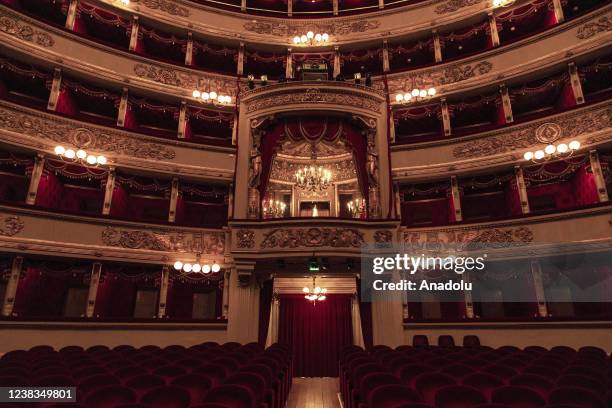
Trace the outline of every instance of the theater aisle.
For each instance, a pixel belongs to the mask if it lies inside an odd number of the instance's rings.
[[[339,387],[338,378],[294,378],[292,388],[288,398],[287,408],[341,408],[338,397]]]

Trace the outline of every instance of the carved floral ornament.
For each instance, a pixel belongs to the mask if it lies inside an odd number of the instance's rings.
[[[38,139],[51,141],[55,144],[68,144],[95,151],[148,159],[165,160],[173,160],[176,155],[175,151],[159,144],[151,143],[125,136],[116,131],[85,127],[81,124],[77,125],[63,119],[55,117],[49,118],[37,113],[22,113],[6,108],[0,107],[0,129],[25,135]]]
[[[133,66],[133,71],[135,75],[141,78],[166,85],[178,87],[189,91],[190,95],[193,89],[215,89],[227,95],[235,97],[236,84],[235,80],[230,80],[221,76],[207,74],[205,75],[196,75],[180,71],[170,68],[149,64],[138,63]]]
[[[125,229],[110,227],[106,227],[102,232],[102,241],[106,246],[119,247],[129,249],[138,249],[169,252],[181,252],[200,253],[210,255],[223,255],[225,247],[225,236],[223,232],[215,232],[195,233],[175,231],[159,231],[147,230]]]
[[[492,248],[506,248],[519,246],[523,246],[533,241],[533,233],[531,229],[526,227],[520,227],[516,228],[492,228],[445,230],[433,231],[404,231],[403,238],[405,249],[424,251],[467,250],[479,247]]]
[[[306,31],[321,32],[325,32],[331,35],[348,35],[354,33],[361,33],[379,28],[382,24],[377,20],[347,20],[343,21],[336,21],[328,23],[322,22],[305,23],[297,22],[254,21],[248,22],[244,24],[245,31],[253,32],[257,34],[290,37],[300,35]]]
[[[165,13],[175,16],[184,17],[189,17],[190,11],[188,8],[177,5],[175,1],[165,0],[131,0],[132,3],[143,5],[145,7],[154,10],[158,10]]]
[[[8,216],[3,218],[0,229],[0,236],[11,237],[19,233],[23,230],[24,226],[24,222],[17,216]]]
[[[517,127],[508,131],[494,132],[491,136],[487,136],[459,145],[453,149],[453,156],[457,158],[468,158],[507,153],[541,144],[550,138],[575,138],[580,135],[597,132],[612,127],[612,107],[602,107],[589,111],[583,111],[562,115],[554,118],[554,122],[537,122]],[[604,135],[601,140],[609,139],[610,135]],[[588,139],[589,143],[595,142],[595,139]]]
[[[459,10],[462,8],[468,7],[479,4],[486,0],[449,0],[435,7],[435,12],[438,14],[445,14],[454,12]]]
[[[576,37],[581,40],[588,39],[600,33],[612,31],[612,20],[608,14],[599,18],[595,21],[589,22],[581,26],[578,30]]]
[[[237,248],[248,249],[255,247],[255,235],[254,231],[246,229],[241,229],[236,232],[237,242]]]
[[[33,43],[45,47],[52,47],[55,43],[55,41],[51,35],[42,31],[37,30],[30,25],[26,23],[16,15],[5,10],[0,10],[0,32],[10,35],[21,40]]]
[[[350,248],[360,248],[364,243],[363,234],[358,229],[350,228],[283,228],[272,230],[264,234],[264,238],[261,244],[261,248],[295,248],[304,247],[308,248],[317,247]]]
[[[294,90],[284,93],[278,93],[271,95],[266,95],[259,97],[255,97],[247,106],[247,112],[250,113],[260,110],[272,107],[280,107],[293,104],[314,104],[318,103],[325,104],[334,104],[366,109],[371,111],[380,112],[381,103],[372,98],[363,95],[335,90],[327,90],[314,88],[310,88],[302,92]]]

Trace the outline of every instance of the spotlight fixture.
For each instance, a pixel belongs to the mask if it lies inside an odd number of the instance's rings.
[[[199,260],[194,263],[184,263],[181,261],[177,261],[172,265],[176,271],[182,271],[186,273],[200,273],[205,275],[211,273],[217,273],[221,271],[221,266],[215,261],[212,265],[205,263],[201,264]]]
[[[423,100],[429,99],[435,96],[437,93],[436,89],[433,86],[428,89],[421,89],[416,87],[410,92],[400,93],[396,94],[395,99],[397,103],[406,103],[419,102]]]
[[[232,103],[232,97],[228,95],[219,94],[215,91],[202,91],[195,89],[192,93],[192,97],[200,102],[225,105]]]
[[[59,145],[54,148],[55,154],[60,157],[64,161],[68,161],[82,164],[88,166],[94,166],[105,165],[107,162],[107,158],[102,155],[89,154],[83,149],[78,148],[76,151],[71,148],[66,148],[63,146]]]
[[[325,45],[329,40],[329,34],[325,33],[316,33],[312,31],[308,31],[307,33],[299,36],[296,35],[293,39],[293,45],[310,46],[318,46]]]
[[[573,140],[567,144],[565,143],[560,143],[556,146],[551,144],[547,145],[544,149],[540,149],[535,151],[529,151],[525,152],[524,157],[525,160],[537,163],[548,161],[552,159],[563,159],[572,156],[581,146],[580,142]]]

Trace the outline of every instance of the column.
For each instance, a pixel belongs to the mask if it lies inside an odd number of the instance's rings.
[[[472,291],[468,290],[467,290],[465,291],[464,292],[464,298],[466,314],[466,318],[468,319],[472,319],[475,317],[474,312],[474,307],[473,302]],[[468,283],[470,282],[470,276],[469,272],[465,272],[462,277],[465,282]]]
[[[190,66],[193,64],[193,34],[192,32],[188,32],[185,57],[185,65]]]
[[[243,12],[246,12],[247,9],[246,0],[241,0],[241,6],[240,10]]]
[[[35,159],[34,165],[31,176],[30,181],[27,198],[26,199],[26,204],[35,205],[37,193],[40,181],[44,168],[45,158],[41,155],[37,155]]]
[[[253,277],[255,262],[246,261],[236,262],[236,266],[230,275],[229,288],[229,304],[227,333],[228,337],[228,341],[235,341],[244,344],[258,340],[259,308],[259,300],[260,290],[256,281]]]
[[[575,100],[576,105],[584,104],[585,101],[580,79],[576,64],[573,62],[568,63],[568,69],[570,77],[570,82]]]
[[[462,220],[461,198],[460,191],[458,184],[457,176],[451,176],[451,198],[453,203],[455,222],[461,222]]]
[[[442,62],[442,53],[440,39],[437,30],[433,30],[432,32],[433,36],[434,49],[435,63]]]
[[[538,260],[531,260],[531,271],[533,279],[534,289],[537,302],[538,308],[537,312],[539,317],[548,317],[548,313],[544,289],[542,281],[542,273],[541,266]]]
[[[228,268],[224,273],[223,289],[222,300],[222,316],[227,320],[229,309],[229,286],[231,274],[231,268]]]
[[[102,212],[103,215],[109,215],[110,213],[116,177],[116,172],[115,168],[110,168],[108,172],[105,190],[104,202]]]
[[[395,122],[394,118],[394,114],[393,110],[390,109],[389,116],[390,114],[389,123],[389,136],[390,140],[389,141],[390,143],[394,143],[396,138]]]
[[[609,198],[605,181],[598,154],[597,150],[590,150],[589,155],[592,173],[595,180],[596,186],[598,192],[599,202],[607,202]]]
[[[118,110],[117,126],[119,127],[123,127],[125,126],[125,122],[128,106],[128,88],[123,87],[122,94]]]
[[[78,0],[70,0],[70,2],[67,13],[65,24],[66,29],[73,31],[76,20],[77,8],[78,4]]]
[[[379,0],[379,5],[378,3],[379,9],[384,9],[384,0]]]
[[[488,16],[489,25],[490,33],[490,38],[492,47],[496,47],[500,46],[500,40],[495,16],[493,13],[489,13]]]
[[[564,19],[564,14],[561,2],[561,0],[553,0],[553,4],[555,19],[557,24],[564,22],[565,18]]]
[[[504,114],[505,122],[506,124],[513,123],[513,116],[511,100],[509,94],[507,87],[503,83],[500,87],[500,94],[502,102],[502,106]]]
[[[171,191],[169,211],[168,222],[175,223],[176,213],[177,203],[179,192],[179,181],[177,177],[172,178],[172,184]]]
[[[395,218],[400,219],[401,219],[401,197],[400,188],[398,183],[394,183],[394,189],[395,209]]]
[[[515,166],[515,171],[516,183],[522,210],[522,214],[528,214],[530,211],[527,192],[526,185],[524,180],[523,169],[519,166]]]
[[[11,270],[11,272],[7,286],[3,302],[2,315],[5,316],[11,316],[12,314],[15,300],[15,296],[17,288],[23,265],[24,258],[21,256],[16,256],[13,260]]]
[[[102,263],[96,262],[92,264],[92,269],[89,286],[88,297],[86,308],[85,315],[88,319],[94,317],[96,297],[101,276]]]
[[[177,135],[179,139],[185,139],[186,137],[187,114],[187,105],[185,101],[182,101],[179,113],[179,117],[178,130]]]
[[[338,192],[338,186],[335,182],[333,185],[334,191],[334,215],[332,216],[339,217],[340,213],[339,197]]]
[[[441,113],[443,124],[444,135],[446,136],[450,136],[452,131],[451,129],[451,125],[450,116],[447,103],[446,98],[441,98]]]
[[[288,48],[287,52],[286,63],[286,71],[285,75],[286,79],[290,79],[293,78],[293,65],[292,52],[292,48]]]
[[[341,72],[340,60],[340,56],[339,47],[335,45],[334,50],[333,71],[333,79],[335,79]]]
[[[233,215],[234,197],[234,185],[230,183],[229,187],[228,198],[228,219],[233,219]]]
[[[339,6],[338,5],[338,0],[333,0],[333,15],[336,16],[338,15]]]
[[[241,42],[239,48],[237,64],[237,75],[243,75],[244,67],[245,46],[243,42]]]
[[[50,94],[49,95],[47,109],[51,111],[56,111],[57,104],[61,89],[62,73],[60,68],[55,68],[54,73]]]
[[[388,42],[387,40],[383,40],[383,72],[389,72],[390,70],[390,63],[388,46]]]
[[[139,17],[137,16],[133,16],[132,20],[132,24],[130,36],[129,51],[136,51],[137,45],[138,45],[139,27]]]
[[[170,268],[165,264],[162,269],[162,273],[161,277],[160,288],[159,300],[157,316],[159,318],[164,318],[166,314],[167,298],[169,283]]]
[[[287,11],[288,17],[292,17],[292,14],[293,0],[288,0],[287,3]]]
[[[403,305],[401,292],[399,293],[381,292],[373,291],[372,296],[372,320],[373,342],[376,345],[386,345],[393,348],[405,344],[405,339],[403,325]],[[397,270],[392,273],[396,274]]]

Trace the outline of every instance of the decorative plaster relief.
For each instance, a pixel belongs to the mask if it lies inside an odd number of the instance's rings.
[[[167,13],[176,16],[185,17],[189,17],[190,13],[189,9],[182,7],[178,5],[173,1],[163,0],[131,0],[133,3],[140,4],[147,8]]]
[[[385,230],[379,230],[374,232],[374,239],[376,243],[391,243],[393,240],[393,234],[391,231]]]
[[[303,161],[295,161],[280,159],[277,157],[274,161],[271,172],[270,179],[276,181],[295,182],[295,174],[298,169],[307,164]],[[357,174],[354,161],[351,159],[345,159],[332,162],[321,162],[325,163],[325,167],[333,171],[333,182],[340,182],[357,178]]]
[[[486,60],[473,63],[463,64],[453,64],[443,68],[435,68],[415,73],[411,73],[406,75],[394,76],[388,80],[389,93],[403,92],[412,89],[416,86],[421,88],[436,87],[455,83],[487,74],[493,69],[493,64]]]
[[[360,248],[364,243],[363,233],[357,229],[351,228],[283,228],[272,230],[264,235],[264,239],[261,244],[261,248],[288,248],[311,247],[357,248]]]
[[[3,226],[0,230],[0,236],[12,237],[22,231],[24,227],[24,222],[17,216],[8,216],[3,219]]]
[[[17,38],[26,41],[45,47],[51,47],[55,44],[55,40],[47,33],[35,29],[31,26],[27,24],[18,16],[5,10],[0,10],[0,31]]]
[[[612,127],[612,107],[604,107],[596,110],[575,112],[551,118],[545,119],[552,122],[540,121],[511,129],[494,132],[491,136],[487,136],[459,145],[453,149],[453,157],[458,158],[472,158],[511,152],[515,150],[528,148],[542,143],[547,137],[552,136],[557,139],[563,138],[567,139],[576,137],[583,134],[592,133]],[[609,134],[603,137],[609,139]]]
[[[251,113],[271,107],[280,107],[292,104],[310,104],[317,103],[334,104],[361,108],[377,112],[380,112],[380,102],[362,95],[336,90],[331,90],[310,88],[303,92],[300,90],[293,89],[283,93],[277,93],[272,95],[259,97],[254,98],[247,106],[247,112]]]
[[[606,15],[601,17],[595,21],[589,22],[585,24],[579,28],[577,34],[577,38],[582,40],[590,38],[600,33],[612,31],[612,21],[608,15]]]
[[[133,71],[138,77],[166,85],[178,87],[189,91],[190,95],[193,89],[204,89],[208,87],[212,89],[216,89],[221,92],[228,95],[235,96],[237,84],[235,80],[231,80],[221,76],[211,75],[196,75],[185,72],[178,71],[170,68],[149,64],[138,63],[133,66]]]
[[[450,0],[446,2],[435,7],[435,12],[438,14],[445,14],[454,12],[460,9],[482,3],[485,0]]]
[[[82,124],[75,124],[58,117],[46,117],[38,113],[22,113],[0,107],[0,129],[27,135],[42,140],[46,140],[76,146],[103,153],[111,153],[148,159],[167,160],[174,159],[176,155],[175,151],[159,144],[145,142],[134,138],[127,137],[116,131],[88,127]]]
[[[469,249],[469,245],[485,245],[489,248],[505,248],[525,245],[533,241],[533,233],[531,229],[527,227],[509,228],[492,228],[485,226],[479,228],[466,228],[450,229],[427,231],[404,231],[403,235],[403,239],[406,249],[435,251],[456,250]]]
[[[382,24],[377,20],[357,20],[325,22],[303,22],[297,21],[288,22],[267,21],[250,21],[244,24],[245,30],[259,34],[290,37],[302,34],[307,31],[321,32],[325,32],[331,35],[348,35],[354,33],[361,33],[379,28]]]
[[[237,242],[237,248],[248,249],[255,247],[255,238],[254,240],[255,235],[254,231],[245,229],[241,229],[236,232]]]
[[[223,232],[213,232],[195,233],[175,231],[160,231],[128,229],[122,229],[111,227],[107,227],[102,232],[102,242],[108,246],[132,249],[140,249],[156,251],[173,252],[186,252],[199,253],[213,255],[223,255],[225,247],[225,236]]]

